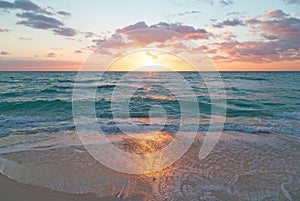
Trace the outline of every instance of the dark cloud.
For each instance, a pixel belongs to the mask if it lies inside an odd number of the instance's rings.
[[[49,29],[58,28],[64,25],[63,23],[56,19],[51,17],[46,16],[39,14],[28,12],[23,12],[25,13],[18,14],[15,16],[22,18],[27,20],[24,20],[20,21],[16,24],[20,24],[34,28],[41,29]]]
[[[68,37],[74,36],[78,33],[77,32],[76,30],[71,28],[65,27],[64,23],[52,17],[50,17],[43,15],[30,12],[23,12],[25,13],[17,14],[17,17],[25,19],[16,23],[22,25],[24,25],[32,28],[48,30],[51,30],[55,33],[53,34],[64,36],[70,36]]]
[[[5,56],[10,55],[10,53],[6,51],[2,51],[1,50],[0,55]]]
[[[79,54],[84,52],[80,50],[76,50],[76,51],[73,52],[75,53],[79,53]]]
[[[51,10],[51,12],[46,10],[42,8],[36,4],[30,1],[20,0],[16,0],[18,1],[10,2],[4,1],[0,1],[0,8],[5,9],[18,9],[26,12],[24,12],[16,14],[16,16],[23,19],[23,20],[17,22],[17,24],[26,26],[37,29],[52,30],[54,34],[58,35],[71,37],[76,35],[77,31],[74,29],[65,26],[65,24],[52,16],[56,14],[55,13],[54,9],[50,7],[47,8]],[[65,11],[58,11],[57,14],[64,16],[70,16],[71,14]]]
[[[0,1],[0,8],[5,9],[19,9],[25,11],[31,11],[51,15],[52,13],[42,8],[36,4],[28,0],[19,0],[12,2],[4,1]]]
[[[53,30],[53,32],[57,35],[66,36],[71,37],[76,35],[77,33],[78,32],[74,29],[70,28],[59,27],[59,28]]]
[[[245,24],[243,23],[244,22],[238,19],[233,19],[231,20],[227,19],[220,23],[214,24],[213,27],[220,28],[224,28],[226,26],[245,26]]]
[[[63,11],[58,11],[57,14],[64,16],[71,16],[71,13]]]

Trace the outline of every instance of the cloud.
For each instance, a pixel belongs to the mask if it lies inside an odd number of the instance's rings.
[[[24,0],[17,0],[13,2],[4,1],[0,1],[0,8],[5,9],[18,9],[23,11],[25,11],[21,13],[17,13],[16,16],[23,19],[23,20],[17,22],[17,24],[26,26],[37,29],[52,30],[54,34],[58,35],[71,37],[76,35],[77,31],[74,29],[65,26],[65,24],[59,20],[53,17],[55,13],[54,9],[51,9],[52,12],[48,11],[45,9],[30,1]],[[70,16],[71,14],[65,11],[58,11],[57,14],[64,16]]]
[[[242,15],[246,13],[247,12],[242,12],[234,11],[236,12],[231,12],[227,13],[227,16],[234,15]]]
[[[223,40],[228,41],[236,38],[236,35],[235,35],[230,32],[224,32],[222,35]]]
[[[282,0],[288,4],[300,4],[300,0]]]
[[[10,53],[6,51],[2,51],[1,50],[0,55],[5,56],[10,55]]]
[[[17,23],[17,24],[26,26],[37,29],[52,30],[56,35],[67,36],[72,37],[70,36],[75,36],[78,32],[74,29],[66,27],[64,23],[52,17],[50,17],[40,14],[38,14],[30,12],[22,12],[24,13],[19,13],[15,16],[25,19],[18,22]]]
[[[245,24],[243,23],[244,22],[238,19],[235,19],[231,20],[227,19],[220,23],[214,24],[213,27],[218,28],[224,28],[226,26],[245,26]]]
[[[162,22],[148,26],[145,22],[138,22],[138,23],[131,25],[125,27],[116,31],[116,33],[125,33],[132,30],[139,29],[153,28],[164,29],[176,32],[181,34],[192,39],[207,39],[212,35],[205,30],[206,29],[200,29],[192,27],[194,26],[184,25],[180,23],[170,23]],[[166,38],[166,37],[161,34],[157,35],[151,37],[156,37],[151,39],[148,38],[148,40],[153,41],[161,42],[167,39]],[[147,40],[146,38],[142,36],[140,37],[146,40]]]
[[[52,13],[42,8],[36,4],[28,0],[17,0],[13,2],[4,1],[0,1],[0,8],[5,9],[19,9],[25,11],[30,11],[40,13],[49,14],[47,15],[52,15]]]
[[[124,27],[116,30],[114,34],[109,38],[95,39],[93,41],[95,45],[87,47],[95,50],[100,54],[112,56],[120,55],[121,50],[124,48],[129,48],[152,47],[161,47],[165,44],[165,47],[171,48],[177,51],[183,51],[188,49],[183,45],[184,41],[203,39],[207,39],[214,35],[203,29],[194,27],[189,25],[185,25],[180,23],[172,23],[160,22],[156,24],[148,25],[142,21]],[[176,46],[172,42],[176,41],[181,44],[181,48]],[[169,32],[163,31],[164,30],[169,30]]]
[[[188,25],[184,25],[180,23],[172,23],[160,22],[160,23],[149,26],[149,28],[157,28],[164,29],[176,32],[181,34],[185,37],[192,39],[207,39],[212,35],[205,30],[206,29],[197,28]]]
[[[300,18],[292,17],[280,10],[273,10],[275,11],[270,11],[264,14],[260,17],[256,17],[245,20],[245,24],[250,25],[250,31],[261,38],[254,41],[249,41],[239,42],[233,37],[229,37],[226,42],[216,43],[214,47],[218,49],[221,56],[225,56],[227,62],[242,61],[252,62],[256,63],[263,62],[286,61],[293,61],[300,60]],[[224,61],[223,57],[220,61]]]
[[[261,35],[265,38],[269,40],[276,40],[279,38],[277,36],[270,33],[271,34],[266,34],[262,33]]]
[[[199,14],[202,12],[194,10],[193,11],[189,11],[178,13],[179,16],[183,16],[193,14]]]
[[[272,35],[277,37],[282,41],[295,43],[299,45],[300,41],[300,20],[299,18],[291,17],[283,13],[280,18],[278,18],[274,19],[274,16],[270,16],[267,14],[271,12],[269,12],[264,15],[268,17],[266,18],[261,19],[257,18],[253,18],[247,21],[247,23],[251,24],[253,26],[253,30],[262,32],[265,36],[269,36]]]
[[[57,14],[64,16],[71,16],[71,13],[63,11],[58,11]]]
[[[26,37],[19,37],[20,40],[32,40],[32,38]]]
[[[84,34],[86,39],[87,38],[91,38],[96,36],[98,35],[92,32],[86,32]]]
[[[0,29],[0,33],[6,33],[10,31],[9,29]]]
[[[52,52],[50,53],[49,53],[45,56],[48,57],[55,57],[56,55],[56,54]]]
[[[43,70],[43,68],[47,68],[47,70],[52,67],[56,69],[56,71],[60,67],[70,66],[75,68],[80,66],[82,64],[79,62],[68,61],[56,60],[36,60],[38,59],[32,60],[28,60],[10,59],[1,59],[0,62],[0,69],[3,70],[8,70],[12,69],[17,70],[28,70],[32,69]]]
[[[121,29],[117,29],[116,32],[117,33],[123,33],[137,29],[144,29],[148,28],[148,26],[145,22],[141,21],[143,22],[139,22],[135,24],[131,25],[129,25]]]
[[[275,11],[270,11],[264,14],[264,16],[271,18],[282,18],[289,15],[285,14],[282,10],[273,10]]]
[[[223,6],[228,6],[234,4],[234,1],[232,0],[218,0],[218,3],[222,5]],[[203,2],[211,4],[209,5],[214,5],[216,4],[216,0],[197,0],[199,2]]]
[[[96,43],[97,46],[101,45],[101,44],[107,40],[103,39],[93,39],[92,42]]]
[[[129,44],[131,40],[136,45],[147,45],[153,43],[161,43],[171,39],[175,37],[181,37],[187,39],[195,39],[193,40],[202,39],[207,39],[213,35],[204,29],[196,28],[192,26],[186,25],[179,23],[172,23],[160,22],[156,24],[148,25],[144,22],[139,22],[134,24],[133,24],[117,30],[113,36],[113,40],[107,40],[111,43],[111,47],[120,47],[126,45],[135,45],[133,44]],[[162,31],[159,29],[164,29],[172,32],[162,34]],[[132,30],[137,30],[139,29],[144,29],[144,31],[137,32]],[[127,41],[126,43],[121,35],[126,36]],[[153,29],[150,33],[147,29]],[[106,42],[105,45],[110,46]]]
[[[79,53],[80,54],[84,52],[80,50],[76,50],[76,51],[73,52],[75,53]]]
[[[222,0],[220,1],[219,2],[219,3],[225,6],[228,6],[234,4],[233,0]]]
[[[27,20],[23,20],[16,23],[19,24],[20,24],[34,28],[41,29],[47,29],[58,28],[64,25],[63,23],[58,20],[54,18],[42,15],[29,12],[23,12],[25,13],[17,14],[16,16]]]
[[[53,32],[57,35],[66,36],[71,37],[76,35],[77,33],[77,31],[75,29],[69,28],[60,27],[53,30]]]

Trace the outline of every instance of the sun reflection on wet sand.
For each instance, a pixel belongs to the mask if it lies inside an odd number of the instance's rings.
[[[186,154],[173,164],[159,171],[136,175],[119,173],[110,169],[93,159],[82,146],[76,146],[28,151],[5,154],[0,155],[4,160],[6,166],[4,173],[21,182],[47,187],[56,190],[73,193],[95,192],[101,198],[112,200],[124,199],[154,201],[166,200],[170,201],[185,200],[223,200],[228,201],[249,200],[288,200],[288,196],[295,200],[300,197],[299,158],[300,160],[299,143],[294,139],[281,136],[269,135],[251,135],[239,133],[223,133],[222,137],[212,153],[203,160],[199,160],[198,155],[205,133],[200,133]],[[125,135],[116,135],[108,137],[118,148],[141,157],[149,157],[148,153],[153,153],[168,145],[175,138],[172,134],[160,132],[156,133],[137,134],[144,137],[135,138]],[[141,166],[147,168],[162,165],[159,158],[155,164],[151,163]],[[153,161],[152,157],[146,160],[144,161]],[[5,160],[13,161],[6,164]],[[135,167],[139,164],[130,164]]]

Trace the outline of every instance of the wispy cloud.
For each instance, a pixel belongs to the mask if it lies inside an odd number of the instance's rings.
[[[232,0],[223,0],[219,1],[219,3],[225,6],[228,6],[234,4],[234,1]]]
[[[213,27],[218,28],[223,28],[227,26],[245,26],[244,22],[238,19],[231,19],[233,20],[228,19],[226,20],[224,20],[224,21],[213,25]]]
[[[71,13],[64,11],[58,11],[57,14],[64,16],[71,16]]]
[[[45,56],[48,57],[55,57],[56,55],[56,54],[52,52],[50,53],[49,53]]]
[[[282,0],[288,4],[300,4],[300,0]]]
[[[211,5],[215,5],[216,3],[216,2],[222,5],[223,6],[228,6],[234,4],[234,1],[232,0],[197,0],[198,2],[202,2],[209,3]]]
[[[182,16],[194,14],[199,14],[202,12],[194,10],[193,11],[189,11],[178,13],[179,16]]]
[[[35,59],[35,60],[6,59],[1,59],[0,62],[0,69],[3,70],[12,70],[10,69],[17,70],[25,70],[29,68],[31,69],[44,70],[48,70],[52,68],[59,70],[59,67],[64,67],[68,66],[74,70],[75,70],[82,64],[79,62],[68,61],[56,60],[39,60]]]
[[[84,52],[80,50],[76,50],[76,51],[73,52],[75,53],[77,53],[80,54]]]
[[[0,55],[5,56],[10,55],[10,53],[6,51],[2,51],[1,50]]]
[[[32,38],[28,37],[19,37],[20,40],[32,40]]]
[[[9,29],[0,29],[0,33],[6,33],[10,31]]]

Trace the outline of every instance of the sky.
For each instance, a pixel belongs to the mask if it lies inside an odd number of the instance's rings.
[[[116,1],[92,0],[86,1],[62,0],[41,1],[43,0],[29,1],[25,0],[7,1],[0,0],[0,71],[78,71],[84,65],[92,60],[93,55],[97,55],[97,62],[85,70],[107,70],[101,62],[108,63],[114,61],[110,69],[115,71],[132,70],[144,65],[149,66],[153,65],[166,66],[174,70],[183,71],[191,70],[181,57],[188,57],[206,66],[205,59],[212,61],[218,71],[300,71],[300,0],[163,0],[154,0],[150,1],[138,0]],[[140,52],[130,53],[127,52],[140,49],[151,48]],[[151,70],[150,67],[143,70]]]

